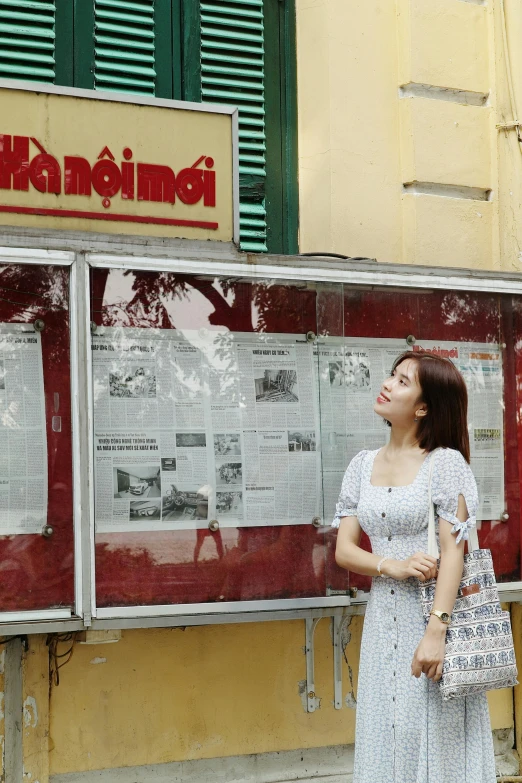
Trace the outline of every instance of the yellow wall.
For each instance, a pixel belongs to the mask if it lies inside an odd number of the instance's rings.
[[[511,120],[499,2],[482,4],[457,0],[398,0],[393,4],[380,0],[297,0],[299,118],[300,242],[301,251],[328,251],[392,262],[492,269],[520,269],[522,170],[520,150],[514,130],[498,132],[496,125]],[[508,35],[516,101],[522,111],[522,57],[518,43],[522,26],[522,10],[516,0],[505,0]],[[489,200],[478,200],[470,188],[485,192]]]
[[[320,709],[313,713],[304,712],[299,683],[306,679],[304,621],[296,621],[124,632],[119,643],[100,645],[76,645],[72,660],[61,671],[60,685],[51,691],[50,760],[52,773],[284,750],[354,742],[354,709],[333,709],[333,662],[329,620],[322,620],[316,628],[316,695],[322,699]],[[356,677],[362,620],[359,616],[351,621],[352,641],[346,650]],[[350,692],[348,669],[344,666],[344,697]]]
[[[350,743],[354,741],[355,711],[345,705],[339,712],[333,708],[333,662],[329,620],[321,620],[316,631],[316,693],[322,704],[314,714],[305,712],[300,692],[305,678],[304,623],[299,621],[200,627],[181,629],[138,630],[124,632],[120,643],[100,645],[76,645],[72,661],[61,670],[60,686],[52,688],[48,746],[45,728],[45,708],[39,718],[39,738],[25,726],[28,741],[24,750],[41,782],[49,748],[51,774],[86,770],[248,754]],[[505,728],[513,726],[511,690],[489,694],[492,728]],[[356,690],[362,617],[354,617],[349,627],[351,639],[346,651]],[[32,683],[47,662],[45,646],[34,647],[31,636],[31,644],[41,662],[32,662]],[[352,692],[347,664],[343,664],[343,699]]]

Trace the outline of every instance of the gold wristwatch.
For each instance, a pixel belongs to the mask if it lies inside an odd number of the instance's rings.
[[[430,613],[430,615],[434,615],[442,622],[447,625],[449,625],[451,620],[451,615],[444,611],[438,610],[433,609]]]

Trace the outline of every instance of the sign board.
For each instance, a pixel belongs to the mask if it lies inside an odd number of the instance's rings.
[[[0,80],[0,225],[40,228],[225,241],[237,240],[238,206],[237,175],[237,112],[234,108],[54,87],[35,90],[35,85]]]

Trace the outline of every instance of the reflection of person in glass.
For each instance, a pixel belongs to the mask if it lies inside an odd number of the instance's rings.
[[[469,439],[467,427],[467,391],[463,377],[450,360],[424,353],[407,352],[396,359],[391,376],[384,382],[373,410],[391,426],[389,444],[375,451],[362,451],[353,458],[344,477],[334,522],[338,527],[336,562],[349,571],[374,577],[364,624],[357,701],[354,783],[495,783],[494,756],[486,695],[481,693],[443,703],[438,683],[442,675],[447,629],[461,580],[465,540],[470,526],[474,524],[478,500],[476,483],[469,465]],[[440,564],[427,551],[429,464],[433,463],[432,496],[438,520]],[[437,576],[433,612],[426,625],[421,608],[419,582]],[[363,550],[359,545],[362,530],[371,538],[372,553]]]

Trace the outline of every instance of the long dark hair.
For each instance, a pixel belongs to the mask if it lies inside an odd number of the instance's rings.
[[[430,452],[438,447],[452,448],[459,451],[469,464],[470,460],[470,448],[467,424],[468,395],[464,378],[451,360],[423,351],[406,351],[396,358],[393,365],[393,371],[407,358],[416,362],[417,376],[421,391],[421,401],[427,405],[427,414],[419,421],[417,433],[419,446],[424,450]]]

